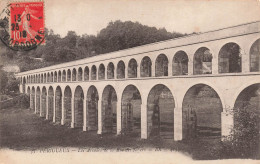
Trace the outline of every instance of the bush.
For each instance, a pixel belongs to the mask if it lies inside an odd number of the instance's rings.
[[[249,105],[247,105],[242,108],[233,110],[234,118],[234,127],[230,136],[228,136],[229,140],[223,142],[223,154],[228,155],[232,158],[255,158],[259,159],[260,158],[259,143],[260,137],[259,133],[260,127],[260,122],[259,111],[255,106]]]
[[[21,94],[18,101],[18,105],[21,109],[25,109],[29,108],[30,104],[29,100],[29,96],[25,94]]]

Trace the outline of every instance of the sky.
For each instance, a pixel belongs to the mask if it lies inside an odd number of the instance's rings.
[[[167,31],[172,32],[190,33],[195,32],[204,32],[255,21],[260,20],[260,0],[44,0],[45,4],[45,24],[47,28],[54,30],[54,33],[59,34],[63,37],[71,30],[74,31],[79,35],[86,34],[91,34],[96,35],[101,29],[106,27],[110,21],[117,21],[115,20],[139,22],[142,24],[159,28],[166,28]]]

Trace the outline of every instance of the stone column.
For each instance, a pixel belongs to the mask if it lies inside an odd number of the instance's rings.
[[[105,69],[104,72],[104,80],[107,80],[107,69]]]
[[[42,95],[40,93],[40,117],[42,117]]]
[[[218,55],[214,56],[213,55],[212,62],[212,74],[218,74],[219,73],[218,70]]]
[[[61,111],[62,109],[61,121],[61,125],[64,125],[65,123],[65,110],[64,103],[65,99],[63,95],[62,98],[61,102],[62,101],[61,103],[61,109],[62,107]]]
[[[101,134],[102,134],[102,100],[99,100],[98,103],[98,132],[96,133]]]
[[[193,60],[190,59],[188,63],[188,75],[193,75]]]
[[[83,131],[87,131],[87,109],[86,108],[87,104],[87,100],[86,96],[84,96],[83,103]]]
[[[137,63],[137,78],[140,78],[140,64],[138,65]]]
[[[223,141],[227,139],[228,140],[232,138],[225,138],[232,134],[232,130],[234,126],[233,109],[227,106],[225,107],[224,108],[222,113],[221,111],[221,136],[222,136],[221,140]]]
[[[47,91],[46,100],[46,120],[48,120],[49,110],[48,108],[49,104],[48,105],[49,98],[48,93]]]
[[[155,70],[156,72],[155,64],[156,66],[155,61],[153,64],[152,62],[151,69],[151,76],[154,77],[155,77]]]
[[[181,106],[179,107],[175,107],[174,112],[174,140],[177,141],[182,140],[182,108]]]
[[[74,107],[75,109],[74,104],[74,95],[72,95],[71,102],[71,118],[72,116],[71,121],[71,128],[74,128],[75,126],[75,116],[74,109],[75,111]]]
[[[173,59],[169,58],[168,69],[168,76],[172,76],[172,68],[173,70],[172,65],[172,60]]]
[[[33,108],[32,105],[33,105],[32,103],[33,99],[32,101],[32,95],[33,94],[29,93],[30,99],[30,105],[29,110]]]
[[[142,97],[144,101],[142,101],[141,108],[141,138],[143,139],[147,139],[148,135],[147,137],[147,100],[146,102],[147,98],[148,97],[143,96],[145,97]]]
[[[128,65],[125,65],[125,79],[129,78],[128,77]]]
[[[34,106],[34,111],[35,109],[34,113],[36,114],[37,108],[37,100],[36,102],[37,98],[37,95],[35,91],[34,100],[35,100],[34,103],[35,101]]]
[[[120,135],[121,133],[122,126],[121,123],[121,115],[122,117],[121,108],[121,97],[118,97],[117,106],[117,135]]]
[[[241,49],[241,53],[242,55],[241,59],[242,65],[241,63],[242,68],[242,72],[245,73],[251,72],[250,71],[250,54],[247,54],[245,50]],[[248,51],[249,53],[249,50]]]

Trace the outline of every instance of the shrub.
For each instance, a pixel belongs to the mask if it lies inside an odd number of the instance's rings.
[[[230,157],[235,158],[239,157],[240,158],[260,158],[259,144],[260,138],[259,132],[260,128],[260,122],[259,111],[255,106],[249,105],[245,106],[241,108],[233,110],[234,118],[234,127],[230,136],[228,136],[229,140],[223,142],[223,154],[227,155]]]
[[[30,103],[29,105],[30,102],[29,101],[29,96],[25,94],[21,94],[18,101],[18,104],[21,109],[25,109],[29,108]]]

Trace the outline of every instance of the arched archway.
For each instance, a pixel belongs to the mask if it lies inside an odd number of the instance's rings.
[[[193,68],[194,66],[193,72],[195,75],[200,74],[212,74],[212,54],[209,49],[205,47],[202,47],[200,48],[195,52],[193,62],[194,62],[193,64]]]
[[[78,81],[82,81],[82,74],[83,76],[82,68],[80,66],[78,69]]]
[[[259,72],[260,70],[260,39],[259,39],[255,41],[252,45],[250,49],[250,72]]]
[[[40,101],[41,95],[40,97],[41,94],[40,89],[41,88],[37,87],[36,92],[36,114],[39,114],[40,112],[40,103],[41,99]]]
[[[238,44],[234,43],[226,43],[221,49],[218,56],[219,60],[219,73],[232,73],[241,72],[242,68],[241,61],[241,50]]]
[[[128,64],[128,78],[136,78],[137,76],[137,65],[138,67],[137,62],[135,59],[131,59]]]
[[[141,63],[140,72],[141,70],[140,75],[142,77],[151,77],[152,71],[151,67],[152,65],[151,59],[147,56],[146,56],[142,59]]]
[[[98,127],[98,105],[99,97],[98,92],[95,86],[91,86],[88,90],[87,95],[87,128],[88,130],[92,130],[97,131]]]
[[[57,82],[57,72],[55,70],[54,75],[54,82]]]
[[[112,86],[108,85],[109,86],[106,86],[103,92],[102,97],[102,115],[103,121],[102,128],[102,132],[107,133],[115,133],[116,135],[117,125],[116,127],[117,119],[116,115],[117,107],[117,95],[114,88]]]
[[[149,93],[147,103],[147,116],[148,132],[148,136],[155,137],[155,136],[159,136],[162,138],[169,139],[173,139],[174,137],[174,112],[175,104],[173,96],[169,88],[164,85],[160,84],[154,86]]]
[[[58,82],[61,82],[62,77],[61,72],[62,71],[58,71]]]
[[[182,107],[182,113],[183,135],[183,139],[189,139],[205,137],[211,137],[216,138],[216,137],[220,139],[221,133],[221,113],[223,110],[222,103],[219,96],[215,90],[211,87],[207,85],[203,84],[196,84],[189,89],[186,93],[183,100]]]
[[[53,78],[54,76],[52,71],[50,77],[50,82],[53,82],[54,79]]]
[[[42,73],[41,75],[41,83],[43,83],[44,82],[43,75]],[[28,81],[28,80],[27,79],[27,81]]]
[[[84,81],[88,81],[89,79],[89,68],[86,66],[84,70]]]
[[[110,62],[107,67],[107,79],[114,79],[114,64],[111,62]]]
[[[51,76],[50,78],[50,73],[48,71],[47,76],[47,82],[50,82]],[[34,77],[32,77],[33,82],[34,81]]]
[[[73,126],[78,127],[83,127],[83,108],[84,94],[83,90],[81,86],[77,86],[76,91],[75,89],[74,100],[74,109],[75,123],[74,121],[75,125]]]
[[[67,71],[63,70],[62,77],[62,81],[65,82],[66,82],[66,72]]]
[[[67,81],[71,81],[71,70],[69,68],[67,71]]]
[[[77,73],[76,69],[74,68],[73,67],[72,74],[72,81],[76,81]]]
[[[96,73],[97,75],[97,70],[95,65],[94,64],[91,68],[91,80],[96,80],[97,78]]]
[[[42,104],[41,102],[42,107],[41,114],[39,115],[44,116],[46,115],[46,109],[47,105],[46,107],[47,97],[47,92],[46,87],[43,87],[42,90],[42,95],[41,96],[42,100],[41,98]]]
[[[105,78],[105,68],[104,64],[100,64],[98,72],[98,79],[100,80],[104,80]]]
[[[72,92],[70,87],[68,86],[66,86],[64,93],[64,125],[68,126],[72,125],[70,124],[71,122],[71,118],[72,118],[71,113],[72,109],[71,111],[72,107],[72,101],[75,101],[73,100],[72,99]]]
[[[124,90],[123,92],[121,104],[122,120],[122,133],[124,134],[128,134],[134,137],[140,137],[141,133],[141,105],[142,101],[141,99],[141,95],[138,89],[133,85],[128,85]]]
[[[48,107],[47,111],[48,115],[48,119],[52,120],[53,118],[54,104],[54,91],[52,86],[50,86],[48,92]]]
[[[44,75],[44,83],[47,83],[47,77],[45,76],[47,76],[45,72]]]
[[[117,66],[117,79],[121,79],[125,78],[125,65],[123,61],[119,61],[118,65]]]
[[[31,99],[31,108],[34,112],[35,110],[35,97],[36,99],[35,94],[36,94],[35,89],[36,88],[32,87],[32,91],[31,96],[32,94]]]
[[[155,76],[157,77],[164,76],[168,76],[168,59],[166,55],[165,54],[161,54],[156,58],[155,65]]]
[[[187,54],[183,51],[179,51],[174,55],[172,65],[172,74],[173,76],[180,75],[187,75],[188,73],[188,64],[189,60]]]
[[[60,123],[61,123],[62,111],[62,91],[60,86],[57,86],[55,93],[55,122]]]

